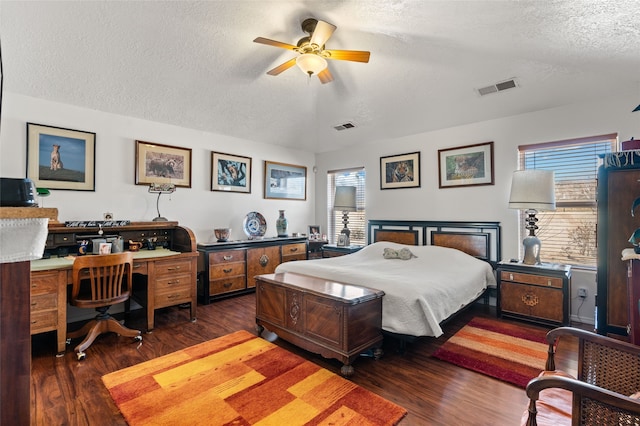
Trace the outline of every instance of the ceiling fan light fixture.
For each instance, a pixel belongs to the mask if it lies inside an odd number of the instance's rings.
[[[327,61],[319,55],[307,53],[301,55],[296,58],[296,63],[301,70],[307,75],[309,76],[318,74],[322,71],[327,68]]]

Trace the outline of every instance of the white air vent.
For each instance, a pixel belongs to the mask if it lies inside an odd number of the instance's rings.
[[[338,131],[346,130],[349,129],[357,127],[351,122],[346,122],[346,123],[334,126],[334,129]]]
[[[511,79],[488,86],[477,89],[478,93],[482,96],[518,87],[515,79]]]

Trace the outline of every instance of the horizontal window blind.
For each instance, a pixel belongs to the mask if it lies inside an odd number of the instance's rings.
[[[520,168],[551,170],[555,172],[556,211],[542,211],[537,214],[539,228],[536,233],[542,244],[540,257],[543,262],[548,262],[587,266],[597,266],[596,245],[597,203],[596,199],[597,183],[597,172],[603,154],[617,150],[617,134],[605,135],[540,144],[520,146],[519,151]],[[520,217],[520,238],[525,238],[526,214],[522,211]]]
[[[357,211],[348,213],[348,227],[350,231],[350,240],[352,245],[366,245],[365,200],[365,181],[366,173],[364,167],[357,168],[331,171],[327,173],[327,196],[328,238],[331,243],[336,243],[341,230],[343,229],[343,215],[342,211],[337,211],[333,208],[336,186],[356,186],[356,199]]]

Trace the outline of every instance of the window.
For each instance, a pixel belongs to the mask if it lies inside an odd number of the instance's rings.
[[[598,136],[523,146],[518,147],[519,155],[520,169],[536,169],[553,170],[555,174],[556,211],[542,211],[537,214],[539,228],[536,233],[542,244],[541,259],[545,262],[568,264],[595,267],[597,262],[596,243],[597,204],[596,200],[597,180],[597,171],[603,154],[617,150],[617,134]],[[526,223],[526,214],[521,210],[520,221],[521,240],[524,236]]]
[[[352,245],[366,245],[365,198],[365,168],[360,168],[330,171],[327,174],[327,199],[328,235],[329,241],[335,244],[343,227],[343,216],[342,211],[335,211],[333,207],[335,191],[336,186],[356,186],[356,199],[357,211],[353,212],[349,212],[348,221],[348,227],[350,231],[350,240]]]

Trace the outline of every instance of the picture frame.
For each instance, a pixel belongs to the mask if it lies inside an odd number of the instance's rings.
[[[421,186],[420,179],[420,152],[410,153],[380,157],[380,189],[416,188]]]
[[[494,141],[482,143],[438,150],[439,188],[447,188],[469,186],[494,185]]]
[[[306,187],[307,167],[268,161],[264,161],[264,199],[271,199],[306,200]]]
[[[178,187],[191,188],[192,164],[192,150],[188,148],[179,147],[137,140],[135,142],[136,149],[135,156],[135,185],[149,185],[152,183],[171,183]]]
[[[96,133],[33,123],[27,123],[27,171],[26,176],[33,181],[36,187],[51,189],[88,191],[95,191],[95,163]]]
[[[308,230],[308,235],[309,239],[320,239],[321,235],[321,227],[318,225],[309,225]]]
[[[342,233],[338,235],[337,244],[335,244],[339,247],[346,247],[347,245],[347,235]]]
[[[252,159],[248,157],[218,152],[211,152],[211,190],[216,191],[246,193],[251,193],[251,168]]]

